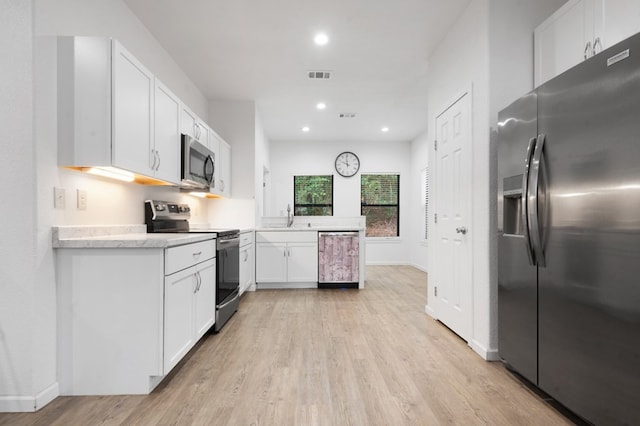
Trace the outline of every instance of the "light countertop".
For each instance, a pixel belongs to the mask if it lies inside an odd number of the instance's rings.
[[[256,228],[256,232],[271,232],[275,231],[278,232],[313,231],[365,231],[365,229],[357,226],[339,225],[335,226],[324,225],[319,226],[313,226],[309,227],[305,226],[293,226],[288,228],[286,227],[262,227]]]
[[[213,234],[164,233],[147,234],[145,226],[136,225],[124,226],[108,226],[58,227],[52,227],[52,242],[54,248],[165,248],[213,239]]]

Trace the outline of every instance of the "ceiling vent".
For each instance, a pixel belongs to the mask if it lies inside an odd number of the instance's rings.
[[[346,113],[339,113],[339,118],[354,118],[356,117],[356,113],[348,112],[344,112]]]
[[[331,78],[331,72],[329,71],[308,71],[308,78],[311,79],[323,80],[327,80]]]

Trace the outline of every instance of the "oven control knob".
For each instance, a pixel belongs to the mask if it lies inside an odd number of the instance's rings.
[[[182,213],[186,213],[190,211],[190,209],[188,205],[183,205],[179,206],[179,212]]]
[[[156,211],[163,211],[165,210],[165,206],[162,204],[156,204],[155,207]]]

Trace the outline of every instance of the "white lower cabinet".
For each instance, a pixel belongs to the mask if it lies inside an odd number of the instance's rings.
[[[287,243],[287,280],[290,282],[312,282],[317,283],[318,270],[317,265],[317,242],[309,243],[300,242],[298,243]]]
[[[286,231],[280,232],[265,231],[256,233],[256,283],[259,288],[293,288],[316,287],[318,278],[317,257],[317,231]]]
[[[255,291],[255,285],[254,277],[255,263],[254,261],[255,255],[253,231],[247,231],[240,234],[239,262],[240,262],[239,278],[240,294],[241,295],[246,291]]]
[[[58,380],[61,395],[92,395],[149,394],[215,322],[215,239],[169,248],[77,248],[56,250],[57,263],[58,335]]]
[[[165,277],[164,294],[164,372],[170,371],[205,333],[214,324],[215,316],[215,258]]]

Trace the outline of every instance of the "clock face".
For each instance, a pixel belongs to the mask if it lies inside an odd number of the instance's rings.
[[[354,153],[350,152],[343,152],[337,156],[335,163],[335,168],[338,173],[342,176],[346,177],[350,177],[354,175],[358,172],[360,165],[359,158]]]

